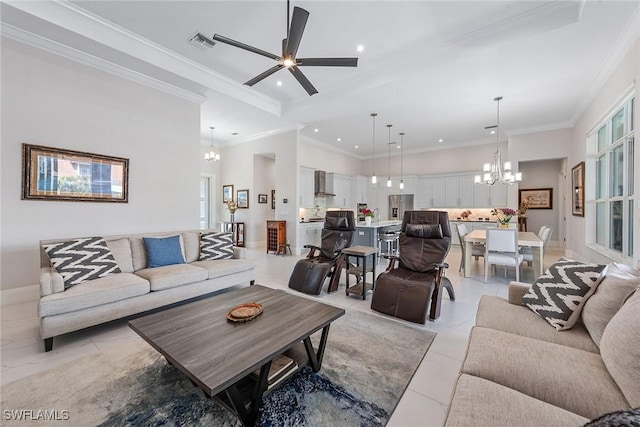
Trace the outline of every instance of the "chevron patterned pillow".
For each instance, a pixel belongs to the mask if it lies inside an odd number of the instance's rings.
[[[69,241],[49,244],[44,244],[44,249],[50,259],[51,263],[57,272],[62,275],[65,289],[83,282],[107,276],[121,271],[106,243],[102,237],[89,237]]]
[[[579,318],[583,305],[594,292],[604,277],[606,270],[606,265],[588,264],[564,258],[562,258],[547,269],[544,274],[537,279],[522,299],[522,303],[548,322],[558,330],[567,330],[574,326]]]
[[[200,253],[199,260],[203,261],[206,260],[210,260],[229,259],[233,258],[233,238],[231,233],[202,233],[200,240]]]

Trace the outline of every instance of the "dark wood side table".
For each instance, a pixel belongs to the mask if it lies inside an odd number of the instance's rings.
[[[267,253],[272,252],[277,255],[279,246],[287,243],[286,230],[286,220],[267,220]]]
[[[342,254],[345,256],[346,266],[346,289],[345,289],[347,296],[351,293],[361,294],[363,300],[366,300],[366,292],[374,289],[375,285],[377,258],[378,249],[374,247],[364,246],[353,246],[342,250]],[[350,273],[363,278],[355,285],[350,287],[349,278]],[[366,284],[366,273],[371,271],[373,275],[371,284]],[[372,255],[372,266],[367,266],[367,258]],[[350,264],[350,257],[356,257],[356,265]]]

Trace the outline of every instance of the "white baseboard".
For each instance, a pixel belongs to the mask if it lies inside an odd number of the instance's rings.
[[[0,306],[3,306],[17,304],[33,301],[37,301],[39,298],[39,285],[33,285],[24,287],[0,291]]]

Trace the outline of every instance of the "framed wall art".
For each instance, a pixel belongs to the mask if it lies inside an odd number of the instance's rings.
[[[267,194],[259,194],[258,197],[258,203],[262,203],[266,204],[267,202],[268,197]]]
[[[584,217],[584,198],[585,166],[585,162],[581,162],[572,168],[572,214],[575,216],[579,216]]]
[[[271,209],[274,209],[275,211],[276,206],[275,191],[276,190],[271,190]]]
[[[552,209],[552,204],[553,188],[543,188],[541,189],[523,189],[519,190],[519,206],[523,206],[523,202],[528,204],[528,209]]]
[[[233,196],[234,186],[232,185],[223,185],[223,203],[226,203],[232,200],[233,200]]]
[[[249,208],[249,192],[248,188],[243,190],[238,190],[236,194],[237,198],[236,202],[239,209],[242,209]]]
[[[22,200],[76,201],[91,202],[111,202],[128,203],[128,171],[129,159],[85,152],[29,144],[23,143],[22,148],[23,169],[22,174]]]

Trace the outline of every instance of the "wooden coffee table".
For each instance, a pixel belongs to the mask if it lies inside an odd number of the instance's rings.
[[[237,415],[244,425],[255,425],[263,396],[268,390],[268,376],[272,361],[284,353],[296,361],[299,369],[309,364],[315,372],[320,370],[331,322],[344,315],[345,310],[259,285],[255,285],[142,317],[129,322],[129,326],[210,397],[218,399],[225,407]],[[234,323],[226,319],[227,312],[236,305],[255,301],[263,305],[264,312],[253,320],[245,323]],[[320,341],[317,350],[313,346],[309,336],[322,329]],[[250,375],[257,370],[260,375]],[[293,370],[288,376],[298,371]]]

